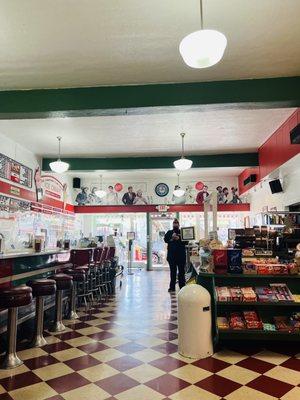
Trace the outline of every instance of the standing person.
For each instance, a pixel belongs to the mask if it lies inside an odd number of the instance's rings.
[[[199,191],[197,195],[196,200],[197,204],[203,204],[205,200],[209,195],[208,190],[208,186],[206,185],[204,185],[202,190]]]
[[[125,193],[122,198],[122,203],[123,201],[124,205],[132,205],[134,200],[136,196],[136,195],[133,191],[133,187],[131,186],[128,187],[128,192]]]
[[[238,193],[238,189],[234,187],[231,187],[232,200],[229,202],[233,204],[242,203],[242,201],[239,196]]]
[[[225,205],[228,201],[228,199],[229,191],[227,187],[224,187],[223,190],[224,201],[223,201]]]
[[[108,192],[106,196],[106,204],[111,205],[117,205],[118,203],[118,195],[114,190],[113,186],[109,185],[111,186],[108,186]]]
[[[133,201],[133,204],[136,205],[147,205],[148,203],[145,197],[143,197],[143,194],[141,189],[139,189],[136,194],[136,196]]]
[[[224,202],[224,195],[222,186],[217,186],[216,191],[217,189],[217,201],[219,204],[223,204]]]
[[[186,242],[181,241],[181,236],[179,226],[179,221],[176,219],[174,219],[173,224],[173,229],[168,231],[165,235],[164,240],[168,245],[167,260],[169,264],[170,270],[170,285],[168,291],[173,292],[175,291],[177,271],[178,268],[178,273],[179,287],[182,288],[185,284],[185,271],[186,255],[185,248]]]

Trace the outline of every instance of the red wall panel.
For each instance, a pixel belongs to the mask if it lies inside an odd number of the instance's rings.
[[[300,121],[300,109],[298,108],[272,135],[258,150],[259,156],[259,178],[262,179],[283,164],[296,155],[300,153],[300,145],[290,143],[290,132]],[[246,177],[250,175],[252,168],[247,168],[239,176],[239,191],[241,195],[255,185],[254,184],[244,187],[243,182]]]

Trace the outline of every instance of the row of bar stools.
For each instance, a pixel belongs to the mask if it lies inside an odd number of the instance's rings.
[[[56,281],[53,279],[36,279],[27,283],[32,289],[33,295],[36,299],[36,308],[35,327],[34,336],[30,347],[39,347],[48,344],[43,335],[44,319],[44,300],[45,296],[55,295],[56,289]]]
[[[16,353],[17,325],[18,307],[23,306],[29,305],[32,301],[32,289],[27,286],[21,286],[10,288],[0,290],[0,308],[8,308],[7,334],[7,338],[8,344],[6,353],[1,367],[6,369],[14,368],[24,363],[19,359]]]

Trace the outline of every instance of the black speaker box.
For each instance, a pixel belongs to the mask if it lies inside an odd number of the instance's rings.
[[[73,188],[76,189],[80,189],[81,187],[81,179],[77,177],[74,177],[73,180]]]
[[[270,187],[272,194],[277,193],[283,192],[283,189],[281,183],[279,179],[275,179],[277,180],[273,180],[269,182]]]
[[[250,174],[252,175],[248,175],[250,176],[246,178],[243,183],[244,183],[244,186],[246,186],[251,183],[255,183],[257,180],[257,175],[255,174]]]
[[[297,125],[297,126],[290,131],[290,138],[291,144],[300,144],[300,124]]]

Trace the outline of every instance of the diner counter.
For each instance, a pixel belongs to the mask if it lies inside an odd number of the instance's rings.
[[[39,252],[35,252],[30,250],[26,251],[21,251],[9,252],[0,254],[0,260],[7,259],[11,259],[25,257],[30,257],[47,255],[60,254],[68,254],[70,250],[65,250],[57,248],[55,249],[51,249]]]

